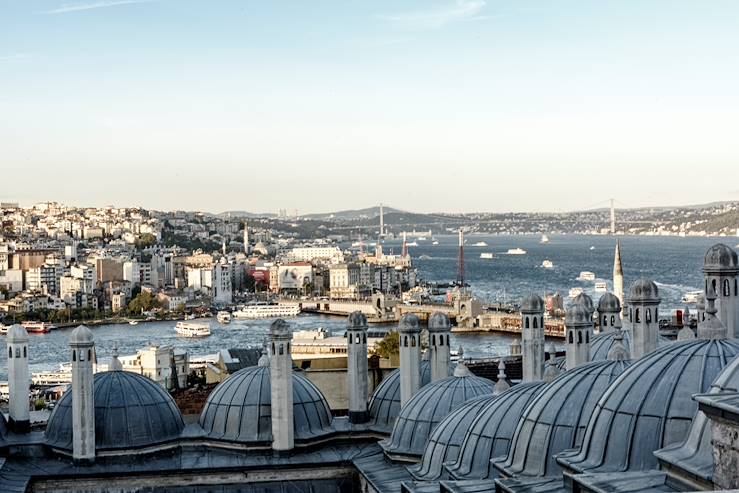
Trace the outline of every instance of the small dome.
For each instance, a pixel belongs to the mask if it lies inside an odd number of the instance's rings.
[[[612,472],[653,469],[658,467],[653,451],[681,441],[685,438],[698,407],[691,395],[705,392],[729,361],[739,353],[739,340],[721,340],[691,340],[676,342],[660,348],[633,363],[609,388],[597,404],[593,412],[580,450],[561,454],[557,461],[578,472]]]
[[[598,400],[616,378],[622,374],[630,363],[625,361],[597,361],[585,364],[564,373],[539,392],[523,414],[513,438],[508,456],[495,464],[507,477],[528,476],[557,476],[562,472],[555,460],[554,455],[568,449],[579,447],[581,443],[592,412]]]
[[[708,249],[704,259],[703,271],[707,273],[735,273],[739,272],[739,261],[736,252],[728,246],[724,244],[717,244]]]
[[[577,296],[573,299],[573,303],[583,305],[591,315],[595,311],[594,304],[592,298],[588,295],[583,292]]]
[[[416,315],[412,314],[404,314],[400,320],[398,327],[398,331],[401,333],[416,333],[420,332],[420,323],[419,319]]]
[[[21,343],[28,342],[29,338],[28,334],[26,330],[23,326],[18,324],[14,324],[9,328],[7,333],[6,340],[9,343]]]
[[[435,381],[425,386],[411,398],[401,410],[393,428],[390,438],[380,442],[386,454],[394,458],[414,459],[420,457],[431,433],[435,426],[451,412],[470,399],[482,395],[491,395],[494,390],[494,383],[487,379],[471,375],[469,376],[454,376]]]
[[[143,448],[177,440],[184,426],[183,419],[173,399],[160,385],[139,374],[124,371],[98,372],[94,377],[95,445],[98,452]],[[50,416],[46,430],[46,443],[53,448],[68,451],[72,451],[72,391],[70,387],[64,394]]]
[[[93,335],[89,328],[83,325],[80,325],[72,331],[70,335],[68,340],[70,344],[89,344],[93,342]]]
[[[489,461],[493,458],[504,456],[508,453],[512,437],[522,414],[535,395],[547,385],[542,382],[530,382],[516,385],[504,393],[497,396],[482,408],[466,433],[456,461],[450,464],[446,464],[445,468],[451,477],[460,480],[493,479],[498,475]]]
[[[521,303],[521,313],[540,313],[544,312],[545,307],[544,302],[541,297],[534,293],[531,293],[524,297]]]
[[[598,304],[598,311],[600,314],[607,313],[620,313],[621,309],[621,305],[619,300],[613,293],[607,292],[600,297]]]
[[[269,445],[272,441],[270,368],[265,366],[243,368],[232,375],[213,390],[207,400],[199,420],[200,425],[211,439],[257,445]],[[305,441],[333,433],[331,411],[324,397],[314,384],[301,375],[293,373],[293,397],[294,437],[296,442]]]
[[[347,327],[350,329],[362,329],[367,330],[367,320],[365,315],[360,311],[353,311],[349,316],[347,322]]]
[[[615,342],[615,338],[617,330],[607,332],[603,332],[595,336],[591,339],[590,352],[590,361],[603,361],[608,359],[608,355]],[[623,344],[630,350],[631,346],[632,336],[630,329],[622,329],[621,332],[623,336]]]
[[[658,302],[660,301],[658,289],[657,285],[653,281],[646,279],[639,279],[633,283],[631,286],[628,303],[651,302]]]
[[[497,397],[490,395],[483,395],[469,400],[442,420],[433,430],[426,446],[421,463],[408,469],[417,480],[429,481],[437,479],[442,476],[444,464],[456,460],[467,430],[482,408]]]
[[[586,305],[579,303],[573,303],[566,309],[565,325],[569,327],[572,326],[579,326],[592,324],[592,311],[588,309]]]
[[[448,316],[444,313],[440,312],[434,312],[430,317],[428,323],[428,332],[446,332],[450,331],[451,327],[451,323]]]
[[[280,338],[282,339],[291,337],[292,331],[289,325],[284,319],[278,319],[271,323],[270,330],[270,336],[274,338]]]

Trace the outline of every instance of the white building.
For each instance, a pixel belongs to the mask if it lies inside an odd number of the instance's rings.
[[[311,262],[315,260],[343,261],[343,254],[337,246],[325,247],[295,247],[287,255],[290,260],[296,262]]]
[[[119,357],[123,370],[138,373],[156,382],[168,390],[175,389],[175,384],[173,377],[173,369],[176,373],[177,386],[184,389],[189,371],[189,355],[185,350],[174,348],[170,346],[151,346],[145,349],[139,350],[136,355]]]

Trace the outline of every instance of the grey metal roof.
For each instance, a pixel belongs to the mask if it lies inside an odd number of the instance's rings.
[[[510,442],[518,422],[524,410],[532,399],[546,384],[542,382],[531,382],[516,385],[504,393],[499,395],[482,408],[466,433],[459,455],[453,464],[447,464],[445,468],[451,477],[459,479],[488,479],[496,477],[497,473],[489,463],[492,458],[507,455],[509,448]]]
[[[608,332],[603,332],[595,336],[591,339],[590,352],[590,357],[591,361],[602,361],[607,359],[609,353],[615,342],[615,336],[617,331],[613,330]],[[631,351],[631,345],[632,335],[630,329],[622,329],[621,332],[623,336],[623,344]]]
[[[543,313],[545,308],[544,302],[541,297],[536,294],[534,292],[530,293],[522,299],[520,311],[524,313]]]
[[[584,292],[576,296],[573,300],[573,304],[577,305],[581,305],[585,307],[588,312],[592,315],[595,310],[594,304],[592,298]]]
[[[591,418],[580,450],[561,454],[558,459],[561,464],[576,471],[592,473],[650,469],[658,465],[652,451],[681,441],[686,437],[698,407],[691,397],[695,393],[705,392],[729,361],[739,353],[739,340],[709,340],[703,339],[678,342],[660,348],[632,364],[609,388],[597,404]]]
[[[261,357],[261,349],[257,348],[233,348],[227,350],[233,361],[225,363],[226,368],[229,374],[232,374],[244,368],[252,367],[257,365],[260,357]]]
[[[409,471],[416,479],[426,481],[439,479],[444,474],[443,464],[455,461],[463,443],[466,432],[483,407],[498,396],[483,395],[470,400],[447,416],[433,430],[430,436],[424,452],[421,463],[415,466],[409,467]]]
[[[621,311],[621,307],[619,299],[614,294],[610,292],[606,292],[599,298],[597,310],[601,315],[605,313],[618,313]]]
[[[424,387],[411,398],[401,410],[393,428],[390,438],[379,443],[387,454],[396,457],[419,458],[423,452],[429,437],[435,426],[452,411],[470,399],[481,395],[492,394],[494,390],[494,383],[487,379],[475,376],[468,372],[459,372],[459,376],[448,377],[431,383]]]
[[[524,412],[512,439],[512,443],[507,457],[495,463],[495,467],[503,471],[505,476],[555,476],[561,474],[561,469],[554,459],[554,455],[568,449],[580,447],[591,414],[597,402],[613,381],[624,372],[630,363],[626,361],[597,361],[585,364],[564,373],[538,393]]]
[[[95,445],[97,450],[119,450],[139,448],[176,440],[184,427],[183,419],[173,399],[160,385],[139,374],[123,371],[109,371],[94,374],[94,385]],[[47,444],[57,449],[72,451],[72,392],[70,387],[59,401],[49,419],[45,434]]]
[[[201,414],[199,422],[208,437],[212,439],[251,444],[266,444],[272,442],[270,368],[266,366],[255,366],[238,371],[216,387],[208,398]],[[301,375],[293,373],[293,408],[295,441],[303,441],[333,433],[331,411],[324,397],[314,384]]]

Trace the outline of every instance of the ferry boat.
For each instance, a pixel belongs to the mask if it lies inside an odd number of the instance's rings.
[[[232,317],[236,319],[253,319],[268,318],[291,317],[299,315],[301,311],[299,305],[295,304],[256,304],[252,305],[247,305],[241,308],[240,310],[233,312]]]
[[[418,236],[418,241],[425,241],[428,239],[424,236],[420,236],[419,238]]]
[[[595,281],[596,278],[594,273],[589,271],[581,271],[579,275],[576,279],[579,281]]]
[[[544,244],[549,243],[550,240],[546,234],[542,234],[540,241],[541,244]]]
[[[569,297],[573,299],[582,294],[583,290],[583,289],[579,287],[574,287],[576,288],[571,288],[569,291]]]
[[[478,241],[472,246],[483,247],[488,246],[488,244],[484,241]]]
[[[436,240],[433,240],[432,243],[432,245],[437,245],[440,243]]]
[[[511,249],[508,249],[506,253],[508,255],[524,255],[528,252],[526,250],[519,248],[515,248]]]
[[[20,324],[26,329],[27,333],[47,333],[56,327],[51,324],[46,322],[30,321],[25,321]]]
[[[590,251],[595,250],[595,246],[590,246],[590,248],[588,249],[592,250]]]
[[[222,324],[229,324],[231,320],[231,315],[229,312],[225,311],[219,311],[216,317],[218,322]]]
[[[418,246],[418,243],[415,241],[411,241],[413,242],[406,243],[406,246],[414,246],[412,247]]]
[[[547,259],[542,262],[542,267],[548,269],[552,269],[554,266],[553,262]]]
[[[131,320],[127,323],[132,326],[138,325],[139,322],[136,320]]]
[[[603,293],[607,291],[607,285],[606,281],[600,280],[595,282],[594,287],[595,288],[595,292]]]
[[[494,257],[494,253],[484,252],[480,254],[480,258],[483,259],[493,259]]]
[[[180,335],[187,337],[205,337],[211,335],[210,325],[202,323],[182,322],[178,322],[175,327],[175,331]]]
[[[682,296],[681,302],[686,303],[693,304],[698,302],[699,298],[703,293],[702,289],[695,291],[690,291],[686,293]]]

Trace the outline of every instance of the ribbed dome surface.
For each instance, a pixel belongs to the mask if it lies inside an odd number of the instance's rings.
[[[598,310],[599,314],[610,313],[618,313],[621,311],[621,307],[619,299],[612,293],[606,292],[600,297],[598,304]]]
[[[592,310],[589,310],[586,305],[579,303],[573,303],[567,308],[565,322],[566,326],[582,325],[592,324]]]
[[[421,456],[432,431],[448,414],[470,399],[482,395],[491,395],[494,390],[493,381],[469,374],[465,376],[452,376],[428,384],[412,397],[401,410],[389,439],[380,442],[385,452],[391,455],[417,457]]]
[[[521,306],[521,312],[532,313],[538,313],[543,312],[545,307],[544,302],[541,297],[534,293],[531,293],[522,299]]]
[[[739,260],[736,252],[728,246],[724,244],[717,244],[709,248],[704,258],[704,272],[711,272],[720,273],[718,272],[733,273],[739,271]]]
[[[594,304],[592,298],[584,292],[576,296],[573,300],[573,304],[579,304],[586,307],[587,311],[592,315],[594,311]]]
[[[466,434],[456,461],[445,466],[451,477],[462,480],[485,479],[494,479],[498,474],[489,462],[493,458],[504,456],[508,453],[512,437],[523,412],[536,394],[547,385],[543,382],[520,383],[492,400],[481,409]]]
[[[183,419],[173,399],[160,385],[141,375],[124,371],[109,371],[94,374],[95,445],[98,451],[131,449],[152,446],[177,439],[184,427]],[[72,451],[72,392],[70,388],[63,396],[50,416],[46,430],[46,443],[55,448]]]
[[[590,357],[591,361],[602,361],[607,359],[610,350],[614,344],[617,331],[613,330],[612,331],[600,333],[592,338],[590,348]],[[627,349],[631,350],[631,329],[623,329],[621,332],[623,336],[622,342]]]
[[[408,468],[416,479],[427,481],[438,479],[444,473],[443,464],[455,461],[458,455],[468,429],[482,408],[498,396],[483,395],[470,400],[447,416],[433,430],[427,444],[420,464]]]
[[[591,414],[597,402],[610,385],[630,364],[626,361],[597,361],[582,365],[564,373],[541,390],[527,408],[518,424],[508,456],[495,465],[509,476],[558,476],[562,471],[552,456],[566,450],[577,447],[581,444]]]
[[[698,339],[674,343],[660,348],[633,363],[608,389],[594,408],[580,451],[561,455],[560,462],[577,471],[588,472],[612,472],[630,470],[642,470],[656,468],[657,462],[652,451],[683,440],[687,434],[697,410],[697,403],[691,399],[693,394],[705,392],[729,361],[739,353],[739,342],[735,340],[716,340]]]
[[[630,289],[629,298],[629,303],[648,301],[654,302],[655,301],[659,301],[659,291],[657,286],[653,281],[646,279],[639,279],[633,283]]]
[[[272,442],[270,369],[267,365],[241,369],[216,387],[210,395],[201,414],[199,423],[210,439],[250,444],[267,444]],[[331,411],[324,397],[314,384],[301,375],[293,373],[293,399],[294,437],[296,441],[304,441],[329,434],[333,432]]]

